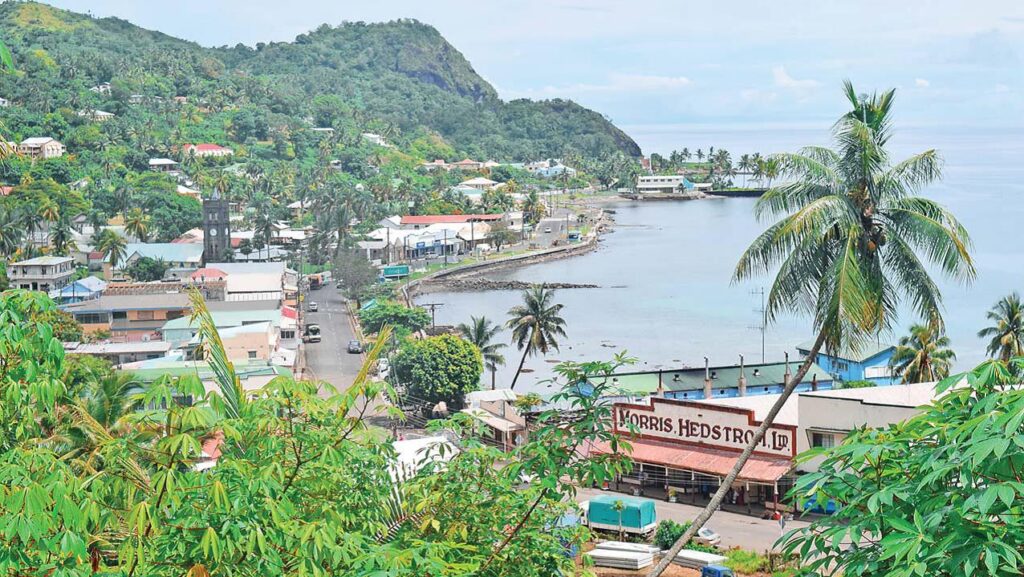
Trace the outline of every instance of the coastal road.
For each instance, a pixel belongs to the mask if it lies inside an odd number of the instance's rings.
[[[726,548],[739,547],[743,549],[759,552],[771,550],[776,540],[780,537],[782,532],[778,522],[774,520],[763,520],[758,517],[718,510],[706,524],[722,536],[721,547]],[[671,519],[677,522],[692,521],[703,509],[692,505],[681,503],[671,503],[661,500],[654,500],[658,520]],[[614,495],[618,493],[587,488],[578,489],[576,499],[578,503],[598,495]],[[805,527],[810,523],[798,518],[787,521],[786,530]]]
[[[535,230],[534,237],[530,240],[543,248],[551,247],[555,240],[564,239],[565,235],[565,227],[566,221],[564,217],[559,218],[545,218],[540,221]],[[546,232],[549,228],[551,232]]]
[[[345,390],[353,383],[362,363],[362,355],[346,353],[348,341],[356,339],[347,309],[338,290],[329,283],[323,289],[307,292],[307,300],[318,303],[319,312],[303,312],[306,324],[319,324],[321,328],[321,343],[305,343],[305,355],[308,373],[311,378],[329,382],[340,390]]]

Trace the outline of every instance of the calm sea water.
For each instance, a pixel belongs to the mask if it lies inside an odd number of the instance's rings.
[[[761,360],[760,305],[758,290],[770,280],[736,285],[729,283],[734,265],[747,244],[767,226],[753,217],[753,199],[725,199],[690,202],[624,203],[611,207],[617,212],[615,232],[605,236],[598,250],[585,255],[492,274],[489,278],[598,284],[601,288],[558,291],[556,301],[563,303],[568,332],[559,352],[526,360],[533,372],[523,375],[517,389],[548,392],[539,382],[550,377],[554,361],[607,359],[621,349],[640,359],[638,368],[700,366],[707,355],[713,364],[734,364],[742,353],[749,362]],[[979,279],[968,288],[942,281],[948,330],[963,369],[984,358],[984,343],[974,335],[985,323],[984,313],[1001,296],[1024,287],[1024,243],[1020,241],[1024,220],[1024,129],[904,129],[894,137],[892,148],[896,158],[933,147],[941,151],[946,161],[944,180],[926,192],[956,213],[972,235]],[[632,132],[646,149],[726,147],[731,153],[791,151],[804,144],[827,144],[827,129],[759,130],[705,130]],[[477,293],[434,293],[420,299],[447,304],[437,310],[437,323],[456,324],[479,314],[503,322],[509,309],[521,299],[517,291],[490,291]],[[812,335],[807,318],[782,318],[766,331],[765,352],[767,361],[778,360]],[[510,383],[519,356],[511,344],[506,350],[507,366],[499,372],[498,383]],[[893,340],[916,319],[904,314]]]

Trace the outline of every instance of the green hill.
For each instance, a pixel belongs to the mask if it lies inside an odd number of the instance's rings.
[[[127,113],[130,95],[145,95],[145,106],[160,111],[177,96],[199,105],[204,116],[193,122],[153,119],[149,141],[143,139],[143,147],[158,152],[182,138],[215,139],[227,126],[247,128],[228,132],[233,140],[267,140],[276,128],[318,125],[355,133],[362,129],[382,133],[391,141],[426,156],[444,153],[511,160],[566,156],[605,158],[621,152],[633,158],[641,153],[637,143],[599,114],[566,100],[503,102],[460,52],[430,26],[408,19],[379,24],[351,23],[335,27],[325,25],[290,42],[216,48],[209,48],[138,27],[116,17],[99,19],[30,2],[0,3],[0,34],[12,52],[17,73],[0,75],[0,96],[20,104],[23,114],[48,114],[63,108],[98,108],[119,114]],[[113,84],[110,96],[89,92],[89,87],[106,82]],[[15,131],[32,124],[9,111]],[[50,130],[59,136],[59,125]]]

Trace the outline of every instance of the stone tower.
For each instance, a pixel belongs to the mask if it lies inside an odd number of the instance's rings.
[[[204,261],[205,263],[222,262],[229,260],[228,254],[231,249],[230,238],[229,204],[227,199],[222,199],[216,190],[211,197],[203,200]]]

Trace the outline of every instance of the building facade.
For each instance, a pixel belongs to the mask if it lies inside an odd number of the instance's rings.
[[[71,257],[43,256],[8,264],[7,272],[10,285],[15,288],[37,291],[49,292],[62,289],[70,284],[76,270],[74,261]]]
[[[840,351],[819,351],[814,362],[830,374],[833,380],[842,382],[861,381],[868,381],[880,385],[889,385],[899,382],[899,377],[894,377],[891,365],[891,360],[895,352],[895,345],[883,343],[871,343],[854,350],[847,347]],[[797,346],[798,351],[805,359],[813,346],[813,342],[807,342]]]
[[[23,155],[36,159],[46,159],[55,158],[63,156],[65,149],[64,145],[55,139],[47,137],[34,137],[23,140],[18,146],[18,152]]]
[[[203,256],[206,263],[222,262],[229,259],[232,252],[231,246],[229,204],[228,200],[220,197],[218,193],[211,198],[203,200],[203,214],[204,247]]]

